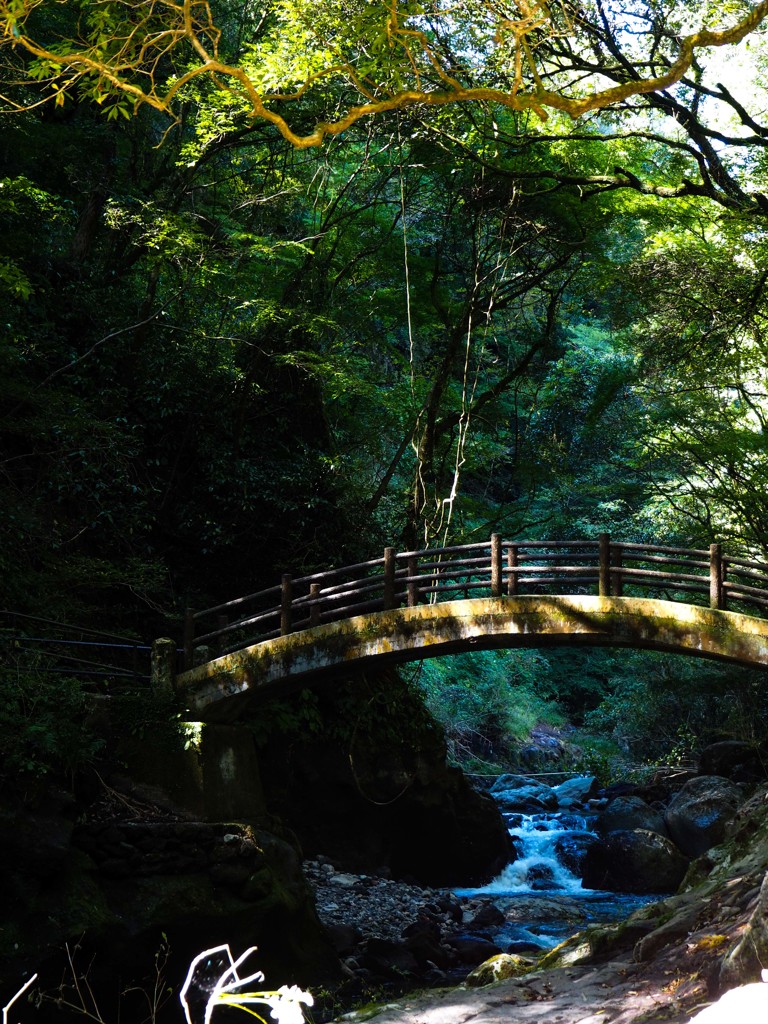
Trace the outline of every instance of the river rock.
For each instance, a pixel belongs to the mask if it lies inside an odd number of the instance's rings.
[[[418,974],[419,964],[413,953],[404,942],[386,939],[372,938],[367,940],[356,958],[360,966],[378,976],[400,981],[405,976]]]
[[[598,816],[595,827],[597,831],[603,834],[619,830],[632,830],[639,829],[657,833],[663,836],[669,836],[663,815],[650,806],[638,796],[630,795],[621,795],[611,800],[606,807]]]
[[[338,923],[326,926],[326,931],[333,947],[340,956],[349,956],[357,947],[361,943],[363,936],[359,929],[351,924],[347,924]]]
[[[503,812],[519,812],[527,814],[556,809],[558,805],[557,796],[551,787],[534,779],[525,776],[506,774],[499,777],[489,791]]]
[[[633,949],[633,959],[638,962],[649,962],[663,948],[675,940],[688,935],[695,930],[700,910],[699,904],[693,903],[683,905],[675,910],[670,918],[646,934],[640,937]]]
[[[421,918],[405,928],[402,934],[403,941],[407,948],[413,955],[421,969],[431,964],[441,969],[447,969],[452,964],[452,956],[442,943],[442,934],[440,926],[435,922]]]
[[[595,776],[581,776],[567,780],[553,788],[559,807],[566,809],[585,804],[590,799],[596,796],[600,788]]]
[[[473,931],[491,928],[501,925],[506,919],[504,913],[494,904],[490,902],[483,904],[480,908],[470,919],[466,925]]]
[[[360,885],[361,878],[352,874],[341,872],[329,876],[329,881],[331,884],[346,888],[353,888]]]
[[[478,964],[502,952],[496,943],[479,936],[468,934],[452,935],[448,940],[448,944],[455,952],[460,962],[464,964]]]
[[[583,832],[572,832],[559,837],[554,844],[554,851],[560,863],[569,871],[578,878],[583,878],[585,861],[590,850],[601,843],[600,839],[591,833]]]
[[[511,773],[504,773],[498,777],[490,788],[490,793],[495,794],[502,791],[519,788],[530,784],[543,785],[529,776]]]
[[[619,892],[643,894],[648,893],[668,893],[676,891],[686,872],[688,860],[669,839],[653,831],[642,829],[623,829],[608,833],[601,844],[590,849],[585,857],[583,883],[585,887]]]
[[[699,770],[702,775],[721,776],[737,783],[747,783],[760,781],[766,777],[766,771],[759,752],[754,745],[740,740],[726,740],[706,746],[701,752],[699,759]]]
[[[559,922],[564,921],[575,924],[585,921],[586,917],[583,905],[577,897],[559,896],[555,897],[543,896],[522,896],[516,897],[504,906],[504,916],[507,921],[515,923],[525,923],[533,919],[542,922]]]
[[[724,839],[727,822],[733,817],[742,799],[742,791],[735,784],[719,776],[701,776],[689,780],[672,799],[665,812],[665,821],[670,834],[679,848],[689,857],[696,857]]]
[[[471,987],[480,987],[519,976],[532,970],[535,964],[534,960],[518,955],[506,953],[500,953],[486,960],[472,971],[466,978],[466,984]]]
[[[555,873],[553,868],[546,864],[541,863],[529,865],[526,874],[526,880],[531,889],[535,891],[545,891],[560,888],[555,879]]]

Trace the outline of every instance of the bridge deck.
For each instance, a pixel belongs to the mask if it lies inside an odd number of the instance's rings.
[[[294,579],[285,574],[279,584],[201,612],[188,611],[185,630],[185,667],[304,629],[375,612],[465,599],[556,595],[582,595],[647,597],[705,604],[714,609],[763,614],[768,610],[768,564],[725,554],[718,543],[704,549],[617,542],[604,533],[590,540],[508,541],[496,534],[486,541],[457,546],[402,552],[386,547],[383,557]]]
[[[279,686],[308,683],[341,668],[358,669],[374,662],[381,665],[480,649],[567,645],[618,646],[653,649],[721,659],[745,665],[768,666],[768,621],[748,615],[673,601],[650,598],[580,595],[544,595],[467,599],[373,612],[323,624],[264,641],[221,656],[179,675],[175,684],[193,712],[203,718],[232,719]]]

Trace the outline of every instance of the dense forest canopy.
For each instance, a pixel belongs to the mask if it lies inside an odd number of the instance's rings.
[[[700,547],[721,539],[731,553],[768,558],[766,335],[768,260],[767,4],[596,0],[578,4],[275,2],[268,4],[3,0],[0,51],[0,572],[3,609],[150,639],[179,632],[184,606],[201,608],[306,572],[379,556],[386,544],[404,549],[486,539],[491,531],[529,541],[597,536]],[[656,658],[526,651],[424,664],[419,683],[458,753],[493,758],[538,721],[568,721],[619,737],[631,756],[664,757],[715,733],[760,737],[767,717],[762,681]],[[93,757],[94,737],[83,728],[85,684],[39,673],[5,629],[1,659],[3,778],[74,769]]]
[[[130,626],[144,632],[185,605],[253,589],[278,575],[368,557],[389,542],[406,546],[485,538],[493,528],[511,537],[565,537],[608,531],[625,538],[706,544],[721,537],[735,550],[763,556],[768,548],[765,439],[766,148],[764,19],[768,5],[646,2],[401,4],[61,3],[3,2],[0,287],[3,292],[0,547],[5,607]],[[348,118],[368,103],[377,115]]]

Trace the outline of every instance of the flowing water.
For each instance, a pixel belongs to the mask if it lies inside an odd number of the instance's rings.
[[[530,814],[504,813],[518,856],[493,880],[482,888],[454,890],[458,896],[485,898],[496,905],[505,917],[505,922],[493,927],[493,940],[506,952],[519,952],[549,949],[590,923],[622,920],[638,907],[659,900],[661,896],[631,895],[583,888],[581,878],[570,868],[578,866],[578,847],[597,837],[592,827],[597,816],[552,811]]]

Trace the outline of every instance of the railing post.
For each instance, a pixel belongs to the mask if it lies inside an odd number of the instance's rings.
[[[491,597],[496,598],[501,597],[502,589],[502,539],[501,534],[495,533],[491,535]]]
[[[606,597],[611,595],[610,560],[610,535],[602,532],[599,536],[599,597]]]
[[[175,692],[176,642],[169,638],[159,638],[153,642],[151,650],[151,688],[156,695],[167,697],[173,696]]]
[[[386,547],[384,551],[384,579],[383,610],[392,610],[395,606],[395,574],[396,570],[395,547]]]
[[[619,597],[623,596],[623,576],[620,570],[619,572],[611,572],[610,579],[610,595]],[[620,544],[614,544],[610,545],[611,551],[610,557],[612,568],[621,570],[622,566],[622,549]]]
[[[408,582],[407,589],[408,598],[407,599],[408,607],[413,607],[417,605],[419,601],[419,590],[417,581],[414,579]],[[407,565],[407,572],[409,577],[416,577],[418,574],[418,565],[416,557],[408,558]]]
[[[195,626],[194,612],[191,608],[187,608],[185,613],[184,628],[184,639],[183,643],[184,651],[184,667],[186,671],[193,667],[193,657]]]
[[[710,609],[721,610],[724,608],[724,576],[721,544],[717,543],[710,544]]]
[[[291,632],[292,612],[292,578],[290,574],[283,574],[281,584],[281,606],[280,631],[281,635],[286,635]]]
[[[507,563],[509,571],[507,585],[507,592],[509,596],[516,596],[518,593],[518,575],[516,571],[518,564],[518,550],[517,545],[513,543],[509,547],[507,551]]]
[[[310,626],[313,627],[320,624],[320,604],[319,602],[321,590],[320,584],[316,583],[312,583],[309,590],[310,602]]]

